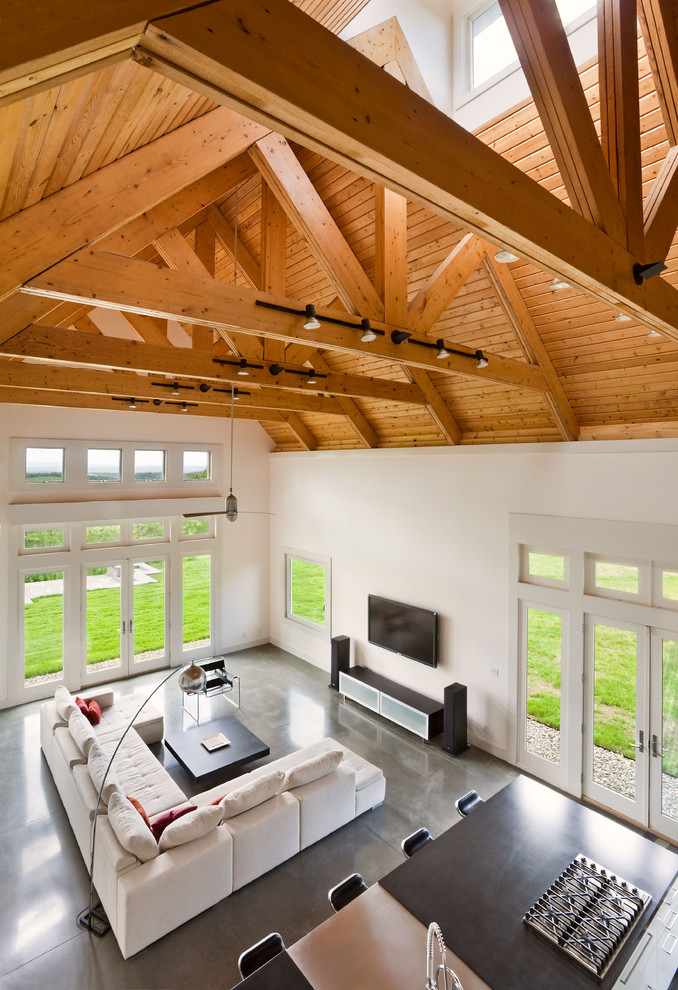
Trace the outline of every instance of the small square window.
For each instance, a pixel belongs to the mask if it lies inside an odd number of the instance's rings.
[[[211,479],[211,453],[208,451],[184,451],[183,456],[183,481],[202,481]]]
[[[521,580],[524,582],[548,587],[567,588],[569,580],[569,558],[567,554],[540,548],[533,548],[523,545],[521,549]]]
[[[165,534],[165,526],[163,522],[154,521],[150,522],[134,523],[132,529],[132,535],[134,540],[149,540],[162,539]]]
[[[181,525],[181,538],[192,538],[210,535],[210,520],[207,518],[198,518],[196,519],[183,519]]]
[[[134,482],[160,482],[165,481],[166,475],[166,450],[150,450],[140,449],[134,451]]]
[[[120,482],[122,478],[122,453],[120,449],[98,449],[94,448],[87,451],[87,482]]]
[[[113,525],[91,526],[87,526],[85,540],[86,545],[92,545],[112,543],[121,543],[121,527],[118,523]]]
[[[49,483],[64,483],[64,448],[26,447],[25,482],[42,484]]]
[[[33,551],[60,548],[64,546],[64,529],[31,529],[24,531],[23,538],[23,549]]]
[[[639,594],[639,570],[638,566],[601,560],[595,560],[594,582],[597,589],[635,595]]]

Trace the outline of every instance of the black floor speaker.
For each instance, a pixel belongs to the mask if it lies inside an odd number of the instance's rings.
[[[331,639],[331,678],[329,687],[335,690],[339,690],[339,673],[348,671],[350,664],[350,637],[343,635],[339,635]]]
[[[443,751],[455,756],[467,748],[467,687],[456,682],[444,688],[444,730]]]

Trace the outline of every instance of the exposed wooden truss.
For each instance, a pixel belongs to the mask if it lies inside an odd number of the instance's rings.
[[[281,449],[673,435],[677,396],[664,378],[678,362],[678,297],[673,280],[676,263],[678,93],[675,24],[657,0],[642,0],[640,62],[633,2],[600,0],[600,90],[575,68],[553,1],[500,0],[535,100],[472,136],[435,109],[396,19],[356,37],[350,49],[333,36],[365,3],[360,0],[338,6],[326,0],[250,0],[244,12],[233,0],[215,0],[200,7],[154,0],[74,8],[69,29],[29,38],[26,12],[13,2],[3,24],[10,42],[0,55],[0,133],[16,150],[0,160],[0,401],[112,408],[127,396],[146,400],[145,411],[223,415],[233,386],[242,390],[235,414],[259,419]],[[633,265],[666,258],[668,275],[637,285]],[[597,386],[594,375],[616,373],[617,393]],[[560,295],[547,288],[555,272],[574,286]],[[322,326],[308,329],[301,314],[313,302]],[[508,267],[494,259],[498,246],[520,257]],[[365,318],[378,334],[363,342]],[[439,360],[436,340],[452,353]],[[249,377],[237,376],[244,359]]]

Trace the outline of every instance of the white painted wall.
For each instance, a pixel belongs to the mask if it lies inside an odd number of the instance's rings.
[[[283,619],[282,546],[332,557],[332,635],[350,635],[355,661],[442,701],[444,685],[457,681],[468,685],[469,737],[473,743],[512,760],[510,723],[515,707],[514,674],[509,671],[509,512],[640,522],[675,523],[678,473],[678,441],[622,442],[341,452],[271,455],[271,498],[271,641],[329,670],[330,643]],[[433,670],[368,644],[366,616],[368,592],[439,611],[441,618],[440,666]],[[499,677],[491,677],[491,668],[499,668]]]
[[[44,438],[161,443],[222,444],[221,473],[206,495],[228,494],[229,450],[229,425],[227,420],[130,412],[43,408],[8,404],[2,406],[0,425],[0,706],[7,697],[8,631],[16,618],[8,613],[8,507],[10,500],[9,455],[10,437]],[[219,553],[219,571],[214,576],[214,587],[217,593],[215,629],[218,650],[226,651],[268,641],[269,533],[269,515],[241,513],[233,524],[221,518],[218,531]],[[238,498],[240,510],[268,510],[269,452],[274,444],[256,422],[235,420],[234,429],[234,490]],[[105,492],[100,488],[91,498],[106,498]],[[77,644],[67,644],[67,648],[80,649]],[[170,491],[162,495],[187,494]],[[14,495],[13,502],[24,500]]]

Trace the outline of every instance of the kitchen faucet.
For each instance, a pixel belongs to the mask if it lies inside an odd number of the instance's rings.
[[[445,945],[440,927],[437,923],[433,922],[429,925],[427,936],[427,978],[424,990],[463,990],[462,985],[455,973],[446,966],[446,954]],[[440,949],[441,962],[436,970],[434,966],[434,945],[436,938]],[[443,982],[441,988],[439,981],[441,971],[443,975]],[[448,983],[448,975],[451,979],[451,983]]]

